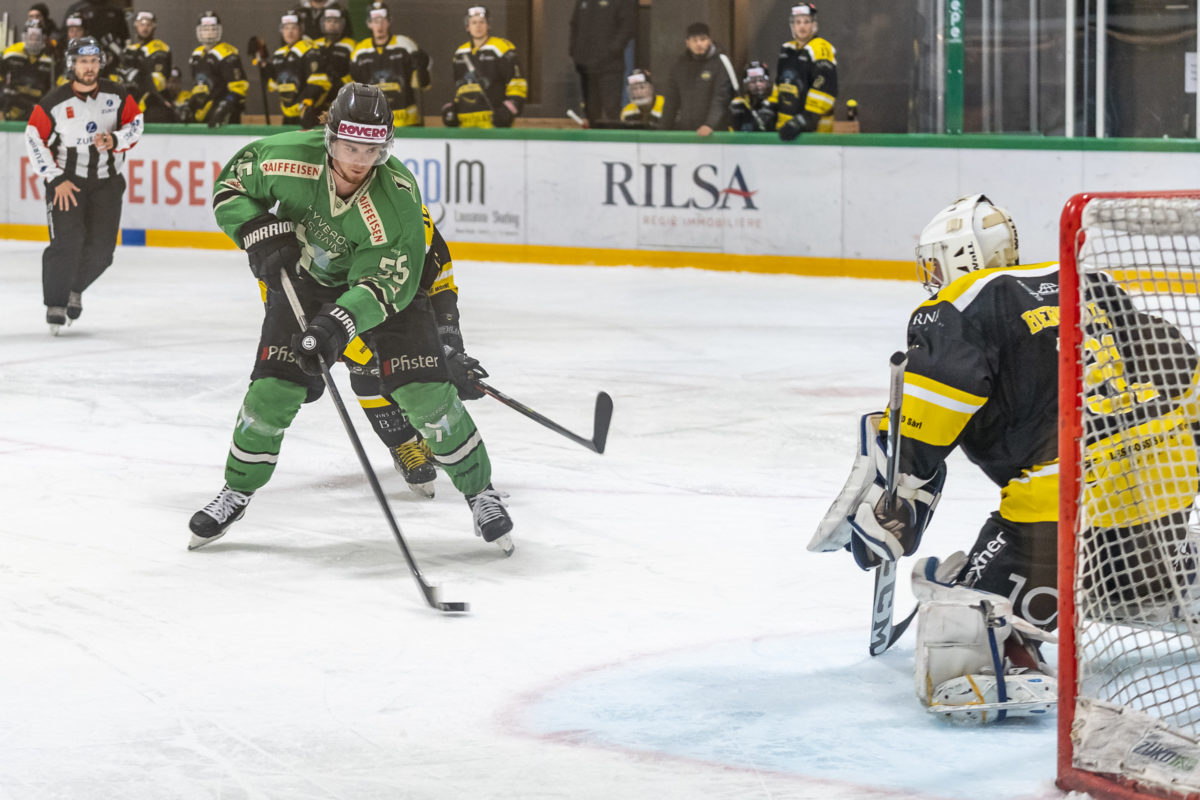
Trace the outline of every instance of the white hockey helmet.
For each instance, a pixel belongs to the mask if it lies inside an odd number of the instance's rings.
[[[918,275],[925,288],[932,294],[967,272],[988,268],[1011,266],[1019,263],[1018,239],[1017,230],[1007,210],[995,205],[983,193],[960,198],[937,214],[923,229],[916,248]]]

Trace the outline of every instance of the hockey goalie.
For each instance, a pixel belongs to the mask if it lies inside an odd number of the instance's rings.
[[[1009,213],[980,194],[961,198],[935,216],[921,234],[917,248],[918,272],[931,297],[910,316],[896,447],[896,485],[887,486],[887,413],[866,414],[859,425],[859,451],[849,480],[818,527],[808,549],[819,552],[847,549],[865,571],[915,553],[936,508],[946,476],[945,458],[957,447],[1001,489],[999,507],[988,516],[970,549],[942,559],[927,557],[915,561],[912,586],[919,603],[914,676],[916,695],[928,709],[959,721],[989,723],[1015,716],[1045,715],[1057,701],[1055,670],[1043,659],[1040,644],[1054,641],[1057,611],[1057,522],[1058,514],[1057,407],[1058,263],[1019,266],[1018,233]],[[1128,301],[1122,289],[1108,283],[1096,291],[1095,310]],[[1100,366],[1089,392],[1119,394]],[[1112,419],[1109,436],[1138,436],[1128,418]],[[1179,479],[1185,506],[1194,494],[1195,476],[1190,473]],[[1186,378],[1174,377],[1168,405],[1176,407]],[[1184,371],[1195,369],[1195,352],[1183,353]]]

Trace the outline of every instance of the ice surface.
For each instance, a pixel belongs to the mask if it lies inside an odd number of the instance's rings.
[[[455,264],[469,352],[490,369],[495,386],[581,434],[589,435],[595,392],[606,389],[616,401],[607,454],[598,457],[488,399],[469,404],[491,450],[496,486],[509,493],[517,552],[510,560],[472,535],[468,508],[443,474],[432,502],[411,497],[355,407],[351,408],[408,542],[427,577],[444,585],[444,599],[470,601],[470,617],[447,618],[423,606],[327,397],[303,409],[286,441],[276,476],[221,542],[189,554],[187,518],[219,490],[230,432],[252,363],[261,313],[255,286],[239,253],[121,248],[115,264],[85,296],[83,318],[52,339],[42,319],[39,244],[9,242],[0,246],[0,466],[4,500],[0,531],[0,798],[272,799],[477,798],[1055,798],[1053,718],[982,730],[952,728],[925,714],[911,693],[911,634],[882,658],[866,656],[870,579],[844,554],[810,555],[804,545],[849,470],[858,414],[885,402],[888,355],[902,344],[907,313],[924,297],[918,284],[647,269],[560,267],[462,262]],[[958,458],[924,550],[941,554],[969,545],[999,492]],[[912,604],[902,577],[899,614]]]

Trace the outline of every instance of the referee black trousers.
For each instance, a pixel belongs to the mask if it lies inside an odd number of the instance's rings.
[[[111,264],[117,240],[125,185],[123,175],[112,178],[86,181],[77,178],[70,181],[81,188],[75,195],[77,204],[64,211],[54,207],[54,190],[47,190],[46,196],[50,243],[43,253],[42,273],[44,305],[66,307],[69,292],[84,292]]]

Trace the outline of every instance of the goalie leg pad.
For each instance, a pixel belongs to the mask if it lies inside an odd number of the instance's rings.
[[[859,429],[859,447],[855,456],[851,472],[843,488],[827,512],[807,547],[811,552],[826,552],[840,550],[850,545],[853,530],[849,521],[873,484],[875,476],[875,469],[871,449],[876,439],[883,416],[882,411],[861,415]]]
[[[937,575],[938,560],[922,558],[914,572],[914,592],[921,601],[918,622],[914,677],[916,694],[931,712],[948,714],[955,722],[984,723],[1003,720],[1007,717],[1043,714],[1057,702],[1057,682],[1038,659],[1038,669],[1015,665],[1005,657],[1006,650],[1037,655],[1036,647],[1026,650],[1025,641],[1049,641],[1053,637],[1014,615],[1009,600],[996,595],[930,579]],[[951,564],[962,559],[959,553],[947,562]]]

